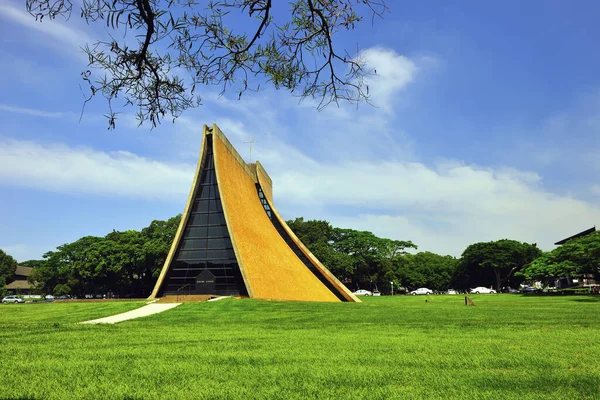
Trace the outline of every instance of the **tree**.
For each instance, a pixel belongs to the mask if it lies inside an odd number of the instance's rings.
[[[148,227],[142,229],[141,234],[146,240],[144,244],[143,249],[145,259],[146,271],[142,274],[143,278],[142,287],[145,289],[153,286],[161,271],[175,236],[181,220],[181,214],[180,214],[165,221],[157,220],[152,221]]]
[[[410,241],[401,241],[378,237],[371,232],[348,229],[334,228],[328,221],[306,221],[302,218],[297,218],[286,223],[313,254],[341,281],[347,283],[352,282],[353,286],[357,288],[364,287],[373,288],[372,286],[386,290],[391,289],[389,283],[396,279],[393,262],[394,258],[404,255],[407,248],[416,248],[417,246]]]
[[[469,286],[488,285],[494,284],[498,292],[504,284],[509,282],[515,273],[521,270],[523,267],[542,255],[542,251],[534,244],[529,244],[507,239],[497,240],[499,241],[487,242],[481,242],[470,245],[462,254],[460,275],[464,278],[463,283]]]
[[[88,250],[95,244],[102,241],[104,238],[93,236],[86,236],[74,242],[62,245],[57,247],[56,251],[50,251],[44,254],[45,263],[35,268],[29,278],[30,282],[35,283],[35,290],[44,294],[48,294],[55,293],[55,289],[59,284],[63,293],[67,285],[72,293],[81,297],[87,293],[92,293],[95,286],[94,281],[97,275],[97,266],[90,266],[88,262]]]
[[[22,266],[33,268],[36,268],[44,264],[47,261],[42,259],[43,260],[29,260],[18,263]]]
[[[247,89],[258,90],[262,81],[286,89],[302,97],[316,98],[320,107],[342,100],[356,103],[368,98],[368,89],[362,79],[371,72],[361,59],[337,48],[334,37],[352,29],[364,18],[359,14],[364,11],[373,18],[389,11],[382,0],[295,0],[290,2],[288,14],[278,9],[272,0],[210,0],[203,5],[195,0],[87,0],[81,3],[80,15],[88,23],[101,22],[116,33],[110,41],[98,41],[85,47],[90,69],[83,72],[82,76],[89,89],[89,100],[99,94],[107,100],[109,109],[109,128],[114,128],[116,115],[112,110],[112,101],[120,97],[129,105],[136,107],[139,123],[150,121],[154,127],[168,114],[175,120],[184,110],[201,104],[196,92],[197,85],[219,85],[223,91],[231,88],[241,96]],[[27,11],[41,22],[44,18],[69,17],[74,9],[71,0],[26,0]],[[243,17],[249,17],[256,25],[249,28]],[[101,73],[96,76],[91,72],[98,69]]]
[[[287,221],[288,226],[290,227],[302,242],[317,258],[324,265],[339,279],[344,282],[349,281],[352,277],[355,270],[353,262],[350,256],[336,251],[332,246],[334,229],[329,222],[321,220],[312,220],[306,221],[302,218],[297,218],[294,220]]]
[[[0,278],[5,284],[10,282],[16,270],[18,264],[16,260],[11,256],[6,253],[0,249]]]
[[[405,248],[418,248],[415,244],[410,241],[402,241],[385,238],[380,238],[368,231],[358,231],[350,229],[334,228],[331,243],[332,248],[338,253],[348,256],[352,261],[354,272],[352,276],[352,280],[358,288],[361,285],[366,286],[372,289],[373,283],[377,289],[378,287],[387,288],[389,280],[393,275],[393,269],[392,262],[393,258],[406,254]]]
[[[0,249],[0,291],[4,292],[5,285],[11,281],[16,269],[17,265],[17,261],[11,256],[6,253]],[[5,293],[0,293],[1,296]]]
[[[550,252],[545,253],[527,266],[521,271],[519,275],[527,279],[536,279],[553,277],[576,276],[580,276],[583,274],[593,274],[597,280],[600,276],[600,232],[596,232],[579,238],[572,239],[560,246]]]
[[[438,290],[446,290],[451,287],[458,265],[458,260],[454,257],[448,255],[444,256],[429,252],[420,252],[416,254],[407,254],[401,257],[396,258],[395,263],[397,267],[396,272],[396,276],[403,286],[413,289],[420,287],[426,287]]]
[[[73,294],[81,297],[88,294],[113,292],[121,296],[130,295],[137,297],[146,297],[152,289],[166,258],[180,221],[181,214],[166,221],[152,221],[150,225],[140,231],[130,230],[121,232],[116,230],[103,237],[86,236],[74,242],[58,246],[56,250],[46,253],[43,262],[36,261],[36,267],[30,277],[30,282],[35,283],[37,292],[59,294]]]

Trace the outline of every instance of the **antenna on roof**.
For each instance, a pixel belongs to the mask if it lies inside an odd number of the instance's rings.
[[[252,145],[257,142],[253,140],[252,140],[251,136],[250,139],[251,140],[243,142],[249,144],[250,150],[250,159],[249,161],[251,164],[252,160]]]

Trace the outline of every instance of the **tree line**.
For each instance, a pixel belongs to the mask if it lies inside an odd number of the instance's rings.
[[[517,285],[525,278],[514,274],[543,253],[536,245],[505,239],[492,242],[475,243],[467,247],[460,258],[428,252],[410,253],[406,250],[417,250],[418,246],[411,241],[401,241],[378,237],[370,232],[332,227],[327,221],[305,221],[301,217],[287,223],[295,233],[325,266],[350,288],[376,289],[384,293],[390,293],[393,286],[401,291],[423,287],[444,291],[450,288],[465,289],[480,286],[495,287],[498,291],[502,286]]]
[[[506,286],[515,287],[525,280],[549,279],[556,277],[589,274],[599,277],[600,244],[600,232],[572,240],[550,252],[543,252],[535,245],[507,239],[470,244],[459,258],[427,252],[416,252],[418,246],[410,240],[395,240],[379,237],[370,232],[334,227],[328,221],[297,218],[286,222],[314,255],[341,281],[351,289],[376,289],[384,293],[390,293],[393,285],[397,292],[423,287],[443,291],[449,288],[466,289],[478,286],[494,287],[497,291]],[[38,293],[82,297],[86,294],[101,293],[112,293],[116,296],[145,297],[149,295],[162,268],[181,219],[180,214],[166,221],[156,220],[141,230],[114,231],[103,237],[85,236],[74,242],[62,245],[44,254],[43,259],[26,261],[19,264],[34,268],[30,281]],[[17,265],[17,261],[0,249],[0,288],[10,282]]]
[[[164,263],[180,221],[181,214],[166,221],[156,220],[141,230],[114,231],[103,237],[85,236],[74,242],[58,246],[56,250],[45,253],[42,260],[29,260],[19,264],[35,268],[28,279],[34,286],[34,291],[41,294],[66,295],[83,297],[87,294],[112,293],[116,296],[145,297],[149,295]],[[15,272],[13,267],[10,276]]]

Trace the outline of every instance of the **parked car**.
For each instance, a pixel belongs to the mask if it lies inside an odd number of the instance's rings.
[[[378,290],[374,290],[372,293],[373,296],[381,296],[381,294]]]
[[[433,290],[426,288],[419,288],[415,290],[410,292],[410,295],[428,295],[433,294]]]
[[[526,286],[526,287],[523,288],[521,292],[524,293],[538,293],[539,291],[539,289],[538,288]]]
[[[514,294],[519,293],[519,290],[515,289],[511,287],[504,287],[501,292]]]
[[[358,296],[372,296],[373,294],[372,292],[367,290],[361,289],[359,289],[352,293]]]
[[[484,287],[475,287],[477,288],[470,289],[470,293],[473,294],[495,294],[496,292],[495,290]]]
[[[6,304],[9,303],[24,303],[25,301],[21,298],[17,296],[13,295],[8,295],[10,296],[7,296],[2,299],[2,303]]]
[[[447,294],[452,295],[456,295],[457,293],[458,292],[454,289],[448,289],[447,292]]]

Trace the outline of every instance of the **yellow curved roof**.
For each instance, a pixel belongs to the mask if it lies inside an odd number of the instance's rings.
[[[262,299],[274,299],[308,301],[325,301],[336,302],[340,301],[300,260],[279,234],[268,217],[259,199],[255,182],[241,163],[224,142],[221,135],[213,135],[213,143],[217,180],[226,220],[238,262],[250,297]]]
[[[274,206],[271,205],[272,216],[278,221],[289,237],[298,247],[303,254],[307,257],[309,262],[313,265],[346,300],[352,302],[361,302],[361,300],[356,296],[337,279],[308,249],[295,234],[280,215]],[[259,174],[259,183],[261,183],[260,178]]]

